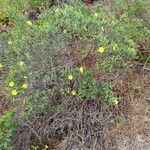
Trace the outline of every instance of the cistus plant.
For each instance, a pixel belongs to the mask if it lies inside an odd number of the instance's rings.
[[[59,114],[59,112],[66,113],[68,108],[72,103],[81,104],[88,102],[91,104],[99,103],[101,108],[98,111],[98,117],[102,109],[108,110],[112,104],[116,111],[120,109],[121,102],[125,95],[124,92],[120,98],[114,91],[112,85],[120,78],[131,70],[135,60],[145,61],[143,70],[149,60],[149,43],[150,35],[149,20],[150,0],[134,0],[130,1],[126,0],[116,0],[109,4],[112,6],[103,4],[99,1],[95,1],[92,6],[79,0],[69,0],[65,3],[57,1],[55,4],[53,0],[18,0],[14,1],[10,0],[0,0],[0,97],[5,104],[8,101],[15,102],[19,101],[19,111],[22,117],[22,122],[32,119],[37,115],[43,116],[49,114]],[[0,116],[0,150],[12,150],[12,137],[16,128],[14,121],[14,112],[9,111]],[[87,138],[83,137],[83,139],[90,139],[90,134],[81,129],[78,136],[83,132],[87,134]],[[31,149],[35,150],[40,148],[36,143],[32,143]],[[50,149],[49,145],[44,145],[50,143],[46,143],[40,147],[42,150]],[[94,123],[90,122],[90,131]],[[87,120],[91,116],[87,113]],[[93,116],[89,119],[94,119],[97,115]],[[92,139],[94,134],[97,136],[93,131],[91,138]],[[129,96],[128,99],[132,98],[133,96]],[[99,125],[101,121],[97,120]],[[83,128],[86,129],[86,123]],[[106,114],[102,112],[102,116]],[[54,125],[60,124],[56,122]],[[93,109],[95,114],[96,109]],[[67,125],[68,129],[71,126]],[[134,93],[132,91],[130,95]],[[63,130],[67,130],[65,127]],[[138,91],[139,89],[134,88]]]
[[[124,13],[118,18],[110,12],[106,12],[102,6],[98,4],[91,9],[80,1],[76,0],[75,1],[71,1],[60,6],[59,5],[55,5],[50,9],[46,7],[42,12],[38,14],[38,17],[35,21],[26,14],[23,9],[25,5],[29,6],[36,3],[32,1],[22,4],[17,2],[18,6],[16,10],[14,6],[10,8],[14,11],[9,11],[5,14],[13,24],[13,28],[7,30],[10,32],[9,38],[6,33],[1,34],[0,36],[5,37],[5,47],[0,62],[9,70],[7,75],[2,79],[5,89],[5,96],[14,100],[20,98],[26,101],[26,113],[30,112],[43,111],[51,109],[52,100],[55,95],[67,96],[63,100],[67,99],[68,93],[80,100],[93,99],[101,97],[100,86],[93,74],[92,69],[87,67],[84,73],[83,67],[76,71],[76,66],[72,57],[72,56],[82,62],[88,55],[94,55],[97,62],[94,66],[98,71],[109,73],[110,75],[120,68],[129,68],[128,65],[131,60],[137,58],[137,47],[132,34],[128,32],[132,27],[132,31],[138,29],[133,27],[133,23],[127,13]],[[71,52],[69,50],[75,40],[77,41],[81,41],[82,45],[80,49],[76,49]],[[60,72],[65,68],[73,68],[67,71],[69,73],[64,76]],[[10,88],[9,83],[13,80],[14,86]],[[12,1],[8,7],[8,8],[13,5]],[[44,1],[44,5],[48,2]],[[71,73],[72,77],[68,77]],[[38,5],[38,7],[41,1],[40,0]],[[72,84],[69,87],[68,84]],[[72,71],[77,73],[72,73]]]

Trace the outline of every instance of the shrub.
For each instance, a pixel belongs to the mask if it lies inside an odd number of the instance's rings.
[[[0,20],[4,25],[8,24],[0,34],[0,96],[5,96],[9,101],[22,100],[22,104],[24,108],[23,116],[30,117],[34,116],[38,113],[44,114],[50,112],[64,111],[70,103],[70,100],[82,103],[81,101],[92,102],[98,101],[103,106],[107,109],[111,105],[117,105],[121,100],[114,94],[111,82],[116,74],[120,71],[124,72],[129,71],[132,66],[132,61],[141,57],[146,58],[147,63],[149,56],[146,55],[149,47],[149,38],[150,34],[149,23],[149,1],[136,0],[132,1],[124,0],[116,0],[106,12],[106,6],[96,3],[91,8],[79,0],[73,0],[62,5],[55,5],[49,9],[48,6],[52,1],[46,0],[28,0],[24,1],[20,0],[13,1],[9,0],[4,1],[0,0]],[[8,112],[0,118],[0,141],[2,141],[0,149],[12,149],[12,145],[11,138],[17,126],[13,122],[14,112]],[[38,14],[35,18],[30,17],[30,11],[34,11]],[[31,149],[39,149],[34,144]],[[106,79],[100,77],[102,75],[108,76]],[[46,145],[44,149],[48,149]]]
[[[68,91],[68,82],[65,77],[67,72],[74,72],[77,79],[74,84],[73,95],[77,94],[76,98],[80,100],[92,99],[96,99],[101,96],[100,86],[97,80],[93,75],[91,68],[88,68],[84,75],[79,76],[71,56],[66,56],[70,53],[68,47],[76,40],[81,41],[84,48],[74,52],[75,57],[81,61],[89,54],[96,55],[95,61],[98,61],[98,70],[112,73],[120,67],[124,68],[125,64],[128,64],[129,61],[137,57],[137,49],[136,44],[128,32],[133,25],[127,14],[123,14],[119,19],[115,18],[113,14],[107,13],[99,5],[91,10],[84,4],[80,1],[72,1],[68,4],[65,4],[61,6],[55,6],[50,9],[46,9],[39,15],[38,20],[34,21],[28,19],[28,15],[19,11],[14,13],[13,11],[9,13],[9,17],[13,21],[15,26],[9,31],[11,36],[9,38],[6,43],[7,47],[1,61],[6,66],[9,71],[6,78],[4,79],[6,91],[8,98],[15,99],[20,98],[26,101],[26,112],[28,115],[36,112],[41,112],[47,110],[52,109],[53,98],[58,94],[65,101],[70,94],[70,88]],[[14,81],[14,86],[8,88],[9,82]],[[22,85],[26,85],[26,88],[22,88]],[[95,63],[93,67],[97,66]]]

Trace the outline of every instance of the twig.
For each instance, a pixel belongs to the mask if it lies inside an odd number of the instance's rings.
[[[144,70],[150,71],[150,68],[143,67]]]

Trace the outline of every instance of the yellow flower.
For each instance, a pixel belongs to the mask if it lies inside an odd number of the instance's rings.
[[[49,148],[46,144],[45,147],[45,149],[48,149]]]
[[[23,61],[20,61],[19,64],[21,67],[25,64],[24,63]]]
[[[65,28],[63,31],[64,34],[68,32],[67,31]]]
[[[75,96],[76,95],[76,91],[74,90],[72,90],[71,93],[72,96]]]
[[[113,26],[115,23],[115,21],[112,21]]]
[[[112,100],[112,104],[117,105],[118,105],[119,102],[117,98],[115,98]]]
[[[3,64],[1,62],[0,65],[0,71],[3,67]]]
[[[69,74],[71,75],[68,75],[68,80],[71,80],[69,81],[73,80],[73,75]]]
[[[99,47],[98,51],[101,53],[103,53],[105,51],[104,47]]]
[[[15,88],[12,92],[12,95],[16,96],[18,93],[16,89]]]
[[[80,73],[83,74],[84,70],[85,69],[81,66],[79,69]]]
[[[14,85],[15,85],[13,81],[12,81],[10,82],[9,83],[9,87],[14,87]]]
[[[21,86],[23,89],[27,89],[28,87],[29,86],[25,83]]]
[[[85,31],[87,31],[88,30],[86,26],[84,26]]]
[[[98,17],[98,13],[95,12],[94,15],[96,17]]]
[[[24,79],[27,79],[27,76],[23,76]]]
[[[131,48],[130,51],[134,53],[136,53],[136,50],[133,48]]]
[[[27,24],[30,26],[32,26],[32,22],[29,20],[28,19]]]
[[[113,45],[113,50],[115,51],[118,47],[118,45],[116,44]]]
[[[12,41],[8,41],[8,45],[12,45]]]
[[[55,12],[59,12],[59,8],[58,7],[55,11]]]

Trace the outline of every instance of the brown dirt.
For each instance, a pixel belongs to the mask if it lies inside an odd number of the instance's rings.
[[[22,100],[14,101],[10,101],[12,100],[8,101],[8,100],[1,96],[0,99],[1,99],[0,102],[0,115],[4,115],[6,111],[13,110],[11,109],[18,110],[23,107],[23,101]]]
[[[150,149],[150,110],[149,112],[150,106],[149,98],[150,94],[150,77],[148,73],[147,75],[141,74],[134,74],[127,83],[128,87],[126,88],[128,89],[127,96],[128,100],[130,103],[129,104],[132,109],[127,113],[127,120],[122,122],[118,123],[116,127],[108,132],[109,133],[106,137],[106,139],[110,139],[111,142],[112,138],[115,139],[117,147],[118,150],[146,150]],[[135,87],[135,84],[139,84],[137,85]],[[126,108],[125,106],[125,112],[126,110],[127,106]]]

